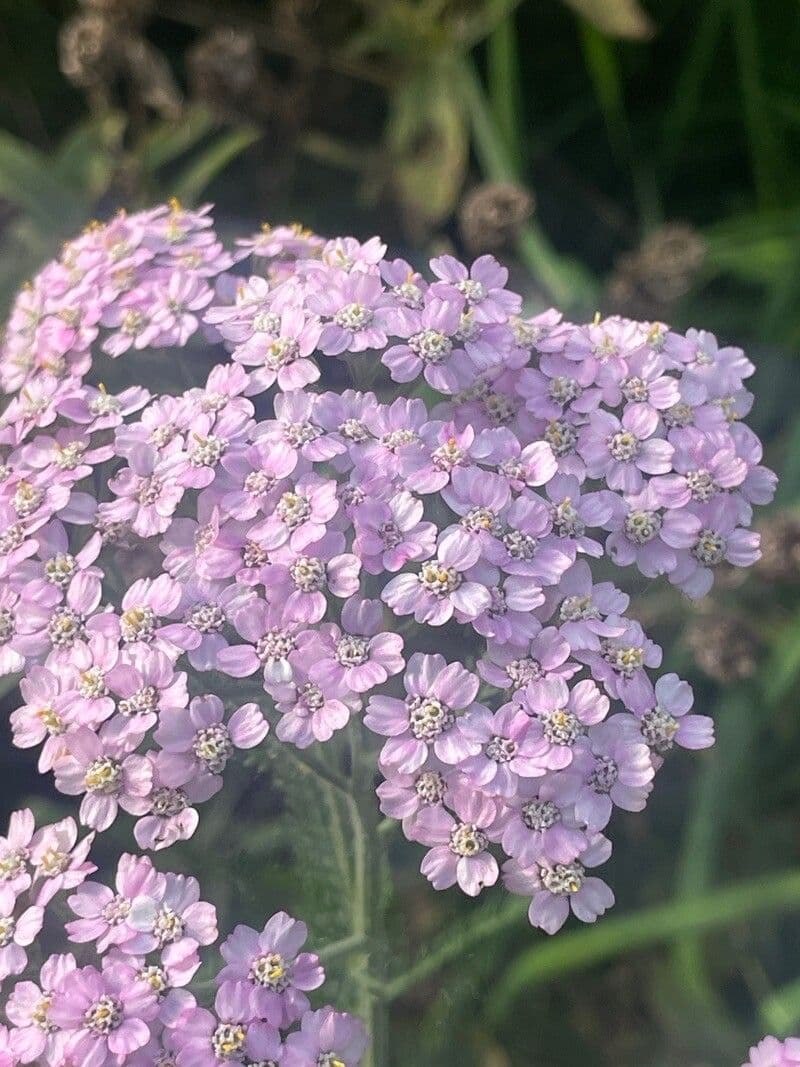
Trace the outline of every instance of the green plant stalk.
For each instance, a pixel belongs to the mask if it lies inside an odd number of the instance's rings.
[[[582,265],[558,254],[553,248],[536,221],[531,221],[519,230],[518,249],[523,262],[537,280],[547,296],[563,309],[578,308],[595,308],[599,290],[595,281]],[[494,121],[483,87],[470,57],[464,57],[456,61],[456,71],[464,105],[470,121],[475,149],[485,175],[489,180],[521,182],[521,176]]]
[[[377,832],[381,814],[377,810],[373,779],[369,761],[362,758],[361,723],[355,722],[350,726],[351,760],[350,778],[352,790],[346,795],[352,830],[353,871],[352,898],[352,937],[359,940],[360,947],[353,955],[351,972],[357,991],[357,1011],[366,1026],[370,1043],[361,1067],[388,1067],[388,1003],[381,994],[381,976],[389,955],[385,926],[385,898],[382,885],[382,875],[387,861],[384,837]]]

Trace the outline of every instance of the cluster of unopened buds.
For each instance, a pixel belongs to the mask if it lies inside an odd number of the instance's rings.
[[[711,334],[613,318],[575,326],[553,311],[526,318],[504,268],[487,255],[468,267],[448,255],[432,260],[430,280],[402,260],[389,260],[378,238],[325,240],[293,226],[269,230],[226,250],[215,234],[208,208],[191,212],[173,204],[90,227],[18,295],[0,353],[0,384],[11,396],[0,421],[0,672],[22,672],[22,705],[11,715],[15,745],[42,746],[39,765],[67,795],[81,795],[80,822],[96,831],[107,829],[121,808],[137,817],[134,834],[141,849],[158,849],[189,836],[236,750],[261,745],[271,723],[279,741],[302,748],[328,740],[358,717],[384,741],[375,767],[381,810],[428,850],[421,869],[438,890],[457,884],[471,896],[498,881],[531,899],[530,922],[552,933],[573,913],[591,922],[614,902],[610,888],[587,872],[611,853],[604,832],[614,807],[636,812],[645,807],[657,769],[674,744],[697,750],[713,743],[711,720],[692,712],[692,689],[672,673],[656,678],[662,652],[627,613],[629,597],[608,581],[595,581],[590,562],[605,556],[650,578],[662,575],[692,598],[707,593],[719,565],[749,566],[759,556],[751,509],[772,498],[776,477],[761,464],[761,444],[742,420],[753,399],[742,383],[755,369],[739,349],[719,346]],[[113,392],[105,385],[123,354],[137,379],[137,350],[155,351],[166,367],[210,366],[215,347],[220,362],[179,395],[155,394],[139,384]],[[219,691],[222,676],[240,680]]]
[[[366,1046],[366,1034],[360,1021],[328,1006],[312,1012],[307,992],[318,989],[326,978],[317,955],[301,951],[307,936],[306,926],[281,911],[271,917],[261,932],[240,924],[219,947],[224,963],[214,978],[216,993],[213,1012],[198,1005],[191,986],[201,964],[200,950],[218,941],[215,906],[202,900],[196,878],[157,871],[148,857],[126,854],[120,858],[113,887],[89,879],[97,868],[88,860],[93,831],[78,841],[78,829],[72,817],[36,830],[33,813],[26,808],[12,814],[7,835],[0,839],[0,980],[4,983],[28,969],[28,948],[39,938],[48,905],[64,896],[71,919],[61,923],[61,940],[89,947],[91,962],[80,966],[72,952],[37,957],[42,962],[30,978],[17,981],[4,1001],[10,1028],[0,1027],[0,1067],[33,1063],[50,1067],[213,1067],[233,1063],[262,1067],[309,1067],[359,1063]],[[56,923],[64,908],[53,907],[47,914]]]

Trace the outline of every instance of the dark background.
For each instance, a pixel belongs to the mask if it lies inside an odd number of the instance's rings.
[[[719,743],[711,753],[670,758],[646,814],[615,820],[615,854],[607,868],[619,906],[595,928],[572,928],[551,942],[518,923],[498,923],[493,936],[472,942],[472,924],[502,905],[433,894],[416,871],[419,850],[393,843],[392,931],[399,956],[409,943],[435,951],[464,930],[453,961],[417,982],[393,1012],[393,1062],[484,1067],[721,1067],[739,1062],[761,1032],[800,1032],[800,719],[796,695],[800,660],[800,424],[798,417],[800,320],[800,8],[795,0],[568,0],[278,0],[231,4],[209,0],[85,0],[84,4],[6,0],[0,6],[0,300],[4,308],[20,283],[91,217],[177,195],[189,203],[212,199],[224,232],[297,219],[323,233],[382,234],[398,252],[418,261],[447,247],[464,256],[492,250],[513,264],[515,283],[532,309],[554,303],[575,316],[615,312],[713,329],[724,342],[744,345],[758,364],[754,421],[783,480],[778,501],[763,521],[765,559],[748,575],[722,576],[712,597],[692,610],[675,592],[635,583],[639,618],[665,646],[667,665],[691,679],[699,707],[717,718]],[[196,839],[169,854],[169,867],[200,873],[206,896],[221,906],[222,926],[290,904],[296,881],[280,797],[241,769],[208,810]],[[13,751],[4,725],[0,790],[6,811],[30,800],[43,815],[70,810],[36,774],[34,756]],[[101,860],[131,845],[129,821],[100,841]],[[314,910],[337,906],[324,886],[302,914],[314,928]],[[2,707],[13,709],[17,695],[6,690]]]

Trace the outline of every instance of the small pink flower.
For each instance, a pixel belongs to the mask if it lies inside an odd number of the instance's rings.
[[[153,739],[165,750],[160,765],[161,780],[169,787],[180,787],[196,779],[221,775],[236,749],[249,749],[259,744],[267,734],[269,725],[255,703],[245,704],[238,708],[225,724],[225,709],[222,701],[213,694],[194,698],[190,703],[188,716],[184,709],[168,709],[162,715]]]
[[[21,974],[27,963],[27,954],[24,949],[33,943],[42,927],[44,916],[44,909],[40,906],[31,906],[15,915],[16,896],[13,890],[6,885],[0,891],[0,981],[11,975]]]
[[[54,767],[57,789],[68,795],[83,795],[80,810],[81,823],[99,831],[107,829],[113,822],[120,806],[129,813],[142,814],[147,810],[152,781],[152,771],[147,758],[132,753],[129,741],[112,737],[104,727],[98,735],[83,725],[69,733],[65,739],[67,753],[57,760]]]
[[[299,951],[307,938],[306,925],[293,919],[284,912],[278,912],[270,918],[260,933],[240,924],[219,948],[226,963],[218,975],[217,982],[223,988],[230,983],[245,984],[250,987],[254,1014],[276,1027],[285,1028],[299,1020],[309,1009],[308,991],[318,988],[324,980],[324,972],[316,955]]]
[[[423,859],[420,870],[437,890],[446,889],[457,883],[468,896],[477,896],[483,888],[494,885],[500,875],[496,860],[488,851],[489,844],[496,827],[498,808],[496,802],[479,792],[464,789],[454,791],[452,802],[454,813],[445,823],[439,820],[428,822],[424,814],[419,818],[420,840],[432,847]]]

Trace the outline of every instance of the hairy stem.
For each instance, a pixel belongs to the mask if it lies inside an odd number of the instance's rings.
[[[353,973],[357,988],[358,1012],[365,1024],[370,1038],[370,1046],[363,1062],[363,1067],[388,1067],[388,1006],[379,993],[388,957],[385,926],[385,910],[386,906],[385,875],[387,860],[384,838],[378,833],[379,817],[370,762],[362,757],[362,728],[360,722],[353,722],[350,728],[351,760],[351,792],[347,795],[353,837],[352,844],[354,872],[352,891],[352,937],[361,939],[363,947],[354,960]]]

